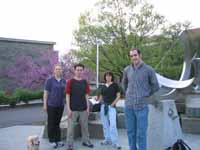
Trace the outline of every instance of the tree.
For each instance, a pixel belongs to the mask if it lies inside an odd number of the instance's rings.
[[[187,28],[189,24],[177,23],[173,25],[166,26],[167,21],[163,16],[157,13],[154,9],[152,5],[142,0],[100,0],[95,6],[95,13],[91,11],[86,12],[81,15],[79,19],[79,28],[74,33],[77,44],[80,48],[80,50],[75,52],[75,55],[79,57],[82,62],[83,62],[93,69],[95,69],[96,63],[96,40],[101,41],[100,50],[100,71],[112,70],[115,74],[121,78],[123,69],[129,63],[128,52],[130,48],[137,47],[142,49],[143,53],[143,58],[154,67],[159,64],[156,69],[158,71],[162,71],[163,75],[170,75],[171,72],[168,74],[168,70],[162,69],[162,65],[167,63],[171,66],[167,68],[175,67],[172,70],[177,70],[176,66],[172,65],[176,63],[168,63],[175,59],[171,56],[169,60],[163,59],[163,55],[170,56],[168,55],[172,50],[177,52],[178,54],[182,52],[182,48],[178,39],[178,33],[180,29]],[[178,58],[178,69],[182,63],[179,62],[182,55],[177,55]],[[176,76],[176,73],[173,73],[173,76]],[[158,31],[159,35],[155,36]],[[162,61],[165,60],[166,62]]]
[[[63,56],[62,55],[61,62],[63,70],[63,72],[65,79],[70,79],[74,76],[73,71],[73,66],[80,61],[78,59],[74,54],[73,56],[73,51],[72,51],[68,53]],[[95,77],[95,75],[93,71],[87,67],[86,67],[84,71],[83,78],[88,80],[89,81],[94,81]]]
[[[37,89],[42,87],[44,83],[44,82],[48,76],[52,75],[53,68],[54,64],[58,63],[58,60],[57,53],[56,53],[51,50],[47,51],[40,52],[37,58],[33,58],[32,56],[24,55],[17,56],[17,58],[15,62],[11,65],[6,68],[6,70],[5,74],[9,79],[14,81],[16,83],[11,85],[15,85],[15,86],[11,88],[14,89],[17,87],[31,89]]]

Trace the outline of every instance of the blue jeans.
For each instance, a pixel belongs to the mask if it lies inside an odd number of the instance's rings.
[[[118,144],[118,133],[116,125],[116,109],[113,107],[109,105],[108,108],[108,112],[106,116],[104,112],[104,106],[106,105],[102,104],[101,107],[100,116],[101,114],[101,120],[103,125],[103,129],[104,137],[106,141],[110,141],[114,144]]]
[[[148,113],[149,111],[148,106],[146,106],[142,108],[130,108],[125,106],[125,120],[127,131],[129,146],[130,150],[147,150],[147,136],[148,118]],[[138,146],[138,148],[136,148],[136,147],[136,142]]]

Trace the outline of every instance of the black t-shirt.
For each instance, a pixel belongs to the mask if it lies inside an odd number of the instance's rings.
[[[80,80],[70,79],[72,80],[68,80],[67,84],[67,88],[66,93],[70,95],[70,107],[72,111],[82,111],[87,109],[87,107],[86,94],[89,94],[90,90],[89,86],[86,80]]]
[[[107,87],[106,85],[103,85],[101,89],[101,94],[103,98],[103,102],[109,105],[112,104],[112,103],[116,98],[118,92],[120,92],[120,91],[119,87],[117,83],[113,83]]]

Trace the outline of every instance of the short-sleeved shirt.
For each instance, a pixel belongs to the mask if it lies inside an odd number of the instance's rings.
[[[58,81],[55,77],[51,77],[47,79],[45,83],[45,87],[44,89],[48,92],[47,105],[53,107],[60,107],[64,105],[65,95],[66,80],[62,78],[62,79]]]
[[[119,87],[117,83],[113,83],[107,87],[106,85],[103,85],[101,89],[101,94],[103,98],[103,102],[109,105],[113,103],[112,102],[116,99],[117,95],[117,93],[121,92],[120,91]]]
[[[82,79],[82,80],[71,79],[67,81],[67,84],[66,93],[70,95],[70,109],[73,111],[82,111],[87,109],[87,105],[86,94],[89,94],[90,90],[89,85],[86,80]]]

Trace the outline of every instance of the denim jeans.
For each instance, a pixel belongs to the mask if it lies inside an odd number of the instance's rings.
[[[148,118],[148,113],[149,111],[148,106],[144,106],[143,108],[130,108],[126,106],[125,107],[125,120],[127,131],[129,146],[130,150],[147,150],[147,136]],[[137,144],[137,149],[136,147]]]
[[[100,116],[101,114],[101,120],[103,125],[103,129],[104,137],[106,141],[110,141],[114,144],[118,144],[118,133],[116,125],[116,109],[113,107],[109,105],[108,108],[108,112],[106,116],[104,112],[104,106],[106,105],[102,104],[101,107]]]

